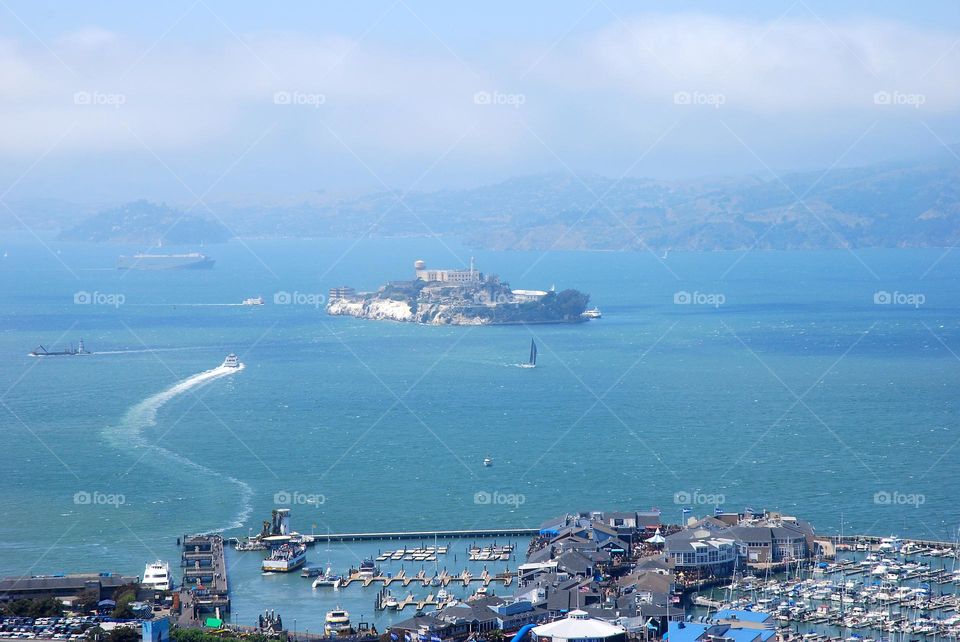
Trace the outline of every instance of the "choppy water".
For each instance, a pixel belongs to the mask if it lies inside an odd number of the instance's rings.
[[[212,272],[120,273],[112,269],[117,255],[138,249],[65,244],[23,236],[0,240],[0,426],[0,574],[109,570],[138,574],[150,558],[179,559],[174,540],[185,532],[225,529],[242,535],[268,516],[276,495],[323,496],[322,505],[293,505],[294,527],[310,532],[534,525],[567,509],[658,508],[678,518],[683,502],[709,513],[717,500],[729,508],[777,508],[810,518],[821,531],[868,532],[954,539],[960,519],[957,388],[960,383],[960,252],[893,250],[850,252],[670,254],[664,264],[651,254],[474,252],[480,269],[498,273],[518,288],[575,287],[589,292],[605,318],[577,327],[429,327],[325,317],[313,296],[339,284],[365,288],[409,274],[417,257],[439,266],[468,261],[472,250],[435,240],[367,241],[252,241],[207,249],[218,263]],[[260,576],[256,554],[230,555],[237,619],[251,622],[258,607],[283,599],[285,616],[318,626],[336,601],[370,619],[374,595],[317,595],[300,577]],[[62,346],[82,337],[94,356],[37,360],[26,355],[37,344]],[[310,558],[329,556],[340,571],[383,544],[318,549]],[[233,350],[248,367],[227,377],[208,374]],[[512,367],[525,358],[531,336],[541,348],[536,371]],[[268,304],[257,308],[230,305],[259,294]],[[302,304],[273,305],[279,291]],[[78,291],[97,303],[73,303]]]

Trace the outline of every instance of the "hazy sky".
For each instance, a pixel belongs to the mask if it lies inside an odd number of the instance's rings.
[[[203,0],[154,3],[1,1],[0,6],[0,186],[8,199],[46,195],[88,201],[151,197],[176,201],[253,193],[281,195],[319,189],[430,189],[476,185],[518,175],[555,171],[661,177],[682,177],[828,167],[940,153],[960,139],[960,2],[614,2],[418,2],[412,1],[267,3]]]

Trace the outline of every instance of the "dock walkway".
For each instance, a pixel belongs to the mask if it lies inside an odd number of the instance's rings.
[[[530,537],[538,535],[540,531],[536,528],[502,528],[498,529],[442,530],[420,531],[370,532],[313,534],[307,544],[313,544],[320,541],[340,542],[359,541],[403,540],[421,540],[425,542],[429,540],[440,539],[455,539],[509,537]],[[231,538],[226,541],[235,545],[240,540],[236,538]]]
[[[217,613],[222,615],[230,610],[229,586],[225,559],[224,540],[221,535],[187,535],[182,538],[183,550],[181,560],[183,571],[183,581],[180,593],[181,611],[180,622],[195,625],[201,620],[202,614]]]

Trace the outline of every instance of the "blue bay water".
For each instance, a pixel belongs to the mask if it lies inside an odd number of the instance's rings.
[[[811,519],[819,530],[953,539],[960,524],[957,386],[960,382],[960,252],[925,250],[672,254],[663,262],[648,253],[486,252],[435,239],[248,241],[207,248],[218,264],[211,272],[118,272],[115,256],[137,248],[90,246],[13,235],[2,240],[0,267],[0,463],[0,574],[113,570],[139,575],[148,559],[179,560],[175,542],[184,533],[219,529],[242,536],[268,516],[278,492],[323,495],[322,506],[293,506],[294,527],[307,533],[532,526],[566,510],[659,508],[679,520],[682,500],[707,514],[717,499],[727,508],[775,508]],[[435,266],[462,266],[472,254],[481,270],[498,273],[516,288],[581,288],[604,311],[603,319],[576,326],[434,327],[330,317],[311,305],[273,305],[275,292],[297,293],[304,302],[338,284],[370,289],[389,279],[408,278],[417,257]],[[335,603],[372,618],[373,593],[317,594],[300,577],[260,576],[257,554],[230,554],[236,621],[252,622],[258,609],[282,601],[284,618],[319,627]],[[317,546],[309,561],[344,569],[382,544]],[[95,356],[36,360],[26,355],[36,344],[63,346],[82,337]],[[174,386],[215,367],[233,350],[247,365],[242,372]],[[924,295],[923,305],[874,304],[877,291]],[[722,306],[674,304],[680,292],[723,296]],[[519,369],[532,336],[541,348],[537,370]],[[122,294],[123,305],[74,304],[74,294],[83,290],[101,302]],[[76,504],[76,493],[123,498],[123,504]],[[227,305],[259,294],[268,302],[260,308]]]

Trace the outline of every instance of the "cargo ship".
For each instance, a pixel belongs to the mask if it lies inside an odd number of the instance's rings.
[[[50,356],[73,356],[88,355],[93,353],[86,350],[82,339],[80,339],[76,347],[71,347],[64,350],[56,351],[47,350],[44,346],[40,345],[35,349],[29,353],[29,356],[37,357]]]
[[[203,254],[195,252],[183,254],[148,254],[140,253],[129,256],[122,255],[118,258],[117,269],[122,270],[181,270],[210,269],[214,266],[215,260]]]

